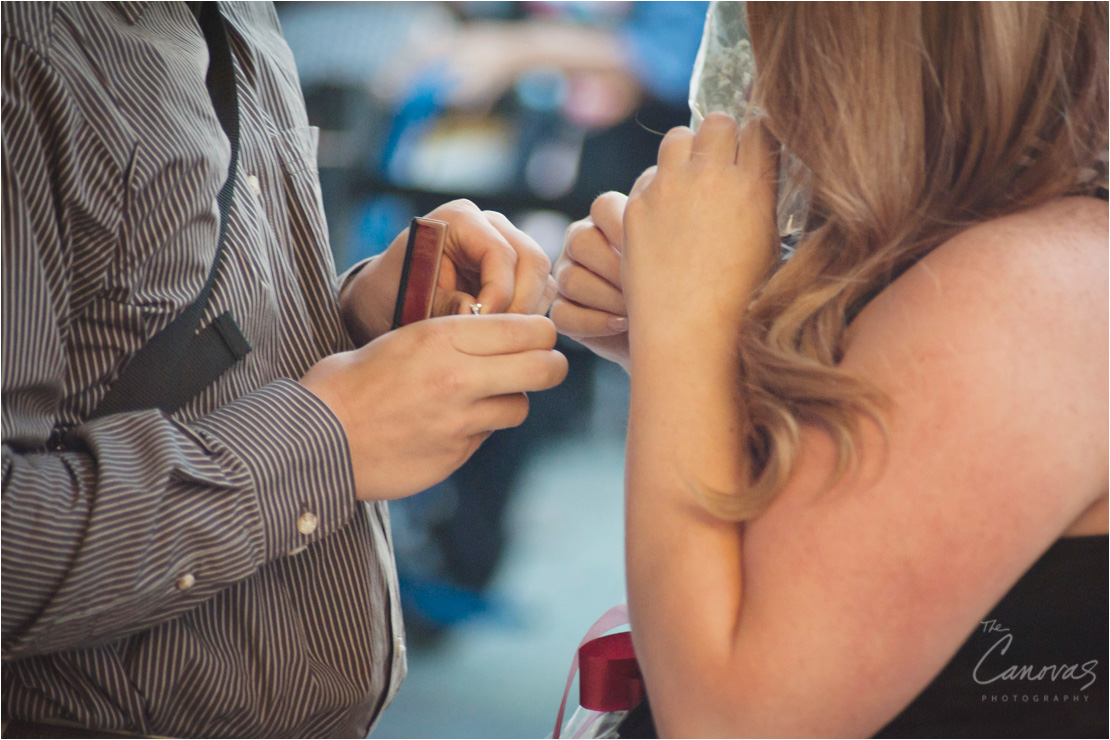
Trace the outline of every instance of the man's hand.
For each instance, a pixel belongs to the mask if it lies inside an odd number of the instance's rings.
[[[559,292],[549,313],[560,332],[581,343],[602,357],[620,363],[627,371],[629,358],[627,311],[622,290],[621,271],[623,228],[622,222],[628,197],[616,192],[607,192],[598,197],[591,206],[590,216],[572,224],[567,229],[563,251],[553,270]]]
[[[567,372],[567,359],[554,349],[557,333],[552,323],[544,317],[502,315],[498,316],[452,316],[421,321],[393,331],[357,350],[329,356],[313,366],[300,382],[328,405],[344,427],[349,445],[357,496],[363,500],[394,499],[414,494],[440,482],[466,461],[493,430],[518,426],[528,414],[528,401],[524,392],[545,390],[562,382]]]
[[[482,303],[482,314],[497,313],[546,314],[556,291],[547,256],[535,241],[516,228],[500,213],[481,210],[469,200],[456,200],[436,208],[426,217],[447,222],[449,227],[444,257],[440,272],[434,314],[438,316],[469,313],[470,303]],[[340,305],[348,331],[359,346],[390,330],[408,233],[406,228],[381,256],[368,264],[346,284],[340,296]]]

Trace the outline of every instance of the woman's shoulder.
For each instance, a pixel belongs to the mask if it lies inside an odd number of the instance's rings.
[[[920,260],[871,301],[852,324],[842,368],[872,380],[902,404],[926,404],[926,416],[941,403],[956,406],[964,418],[988,407],[1043,445],[1071,450],[1099,470],[1105,486],[1110,335],[1108,328],[1108,226],[1106,203],[1088,198],[1068,198],[968,228]]]
[[[1110,244],[1107,203],[1093,198],[1077,197],[1057,199],[1044,205],[971,226],[929,253],[878,295],[862,312],[850,330],[849,341],[863,340],[875,330],[910,321],[922,330],[949,333],[980,330],[988,345],[1013,337],[1043,341],[1061,351],[1102,348],[1101,356],[1106,357]]]
[[[994,280],[981,287],[1000,290],[1017,286],[1012,283],[1033,282],[1045,288],[1059,287],[1058,282],[1063,281],[1070,291],[1089,282],[1092,287],[1107,286],[1108,228],[1107,202],[1087,197],[1068,197],[1054,200],[1040,206],[974,225],[954,236],[923,259],[916,267],[919,271],[941,270],[957,279],[960,274],[993,276]]]
[[[971,631],[1053,542],[1089,515],[1093,526],[1107,483],[1107,220],[1104,204],[1069,199],[967,229],[911,268],[868,304],[855,320],[841,367],[864,380],[885,396],[882,429],[865,418],[859,427],[854,464],[836,480],[837,448],[827,428],[803,425],[796,466],[778,498],[744,529],[744,618],[747,633],[782,665],[793,659],[829,669],[809,673],[842,676],[840,684],[822,689],[882,702],[887,720],[936,676]]]

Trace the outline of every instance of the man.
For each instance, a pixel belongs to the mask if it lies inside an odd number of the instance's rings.
[[[220,3],[233,53],[239,124],[236,187],[222,243],[216,197],[229,173],[229,144],[205,83],[210,51],[201,28],[214,3],[8,4],[3,16],[3,676],[5,736],[104,736],[106,731],[169,736],[364,736],[395,693],[406,668],[385,500],[413,494],[451,474],[493,430],[521,423],[528,410],[524,391],[553,387],[567,372],[550,323],[543,314],[555,292],[540,248],[500,216],[457,201],[428,214],[451,223],[439,312],[467,313],[471,302],[498,316],[447,316],[388,332],[405,243],[402,234],[383,255],[336,280],[319,200],[313,128],[308,128],[293,63],[270,4]],[[208,294],[199,328],[216,327],[241,358],[171,413],[151,408],[99,415],[103,401],[140,349],[198,300]]]

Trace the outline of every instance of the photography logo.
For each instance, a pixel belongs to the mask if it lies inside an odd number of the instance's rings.
[[[1100,661],[1092,659],[1081,662],[1064,662],[1055,664],[1023,663],[1006,657],[1019,640],[1009,629],[994,619],[981,622],[981,632],[991,637],[990,644],[973,669],[972,678],[982,689],[982,702],[1004,704],[1051,703],[1085,703],[1090,701],[1088,690],[1098,679],[1096,671]]]

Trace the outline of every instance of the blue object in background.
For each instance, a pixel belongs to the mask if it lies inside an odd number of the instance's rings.
[[[631,16],[617,31],[631,52],[637,79],[646,90],[660,100],[675,103],[684,103],[687,99],[693,64],[699,47],[709,2],[635,2]]]
[[[381,153],[383,168],[392,182],[403,183],[408,179],[412,152],[426,133],[433,127],[444,108],[450,88],[444,69],[440,67],[433,67],[421,75],[413,84],[395,116],[390,134]]]
[[[434,626],[449,627],[478,617],[496,622],[501,626],[511,625],[508,608],[504,604],[482,591],[466,588],[437,579],[424,579],[401,573],[398,578],[401,592],[405,599],[406,629],[412,634],[412,619],[419,619]]]
[[[355,216],[355,222],[352,237],[353,243],[349,251],[350,264],[384,252],[395,237],[408,227],[409,220],[414,211],[413,206],[407,198],[394,195],[379,195],[366,200]]]

